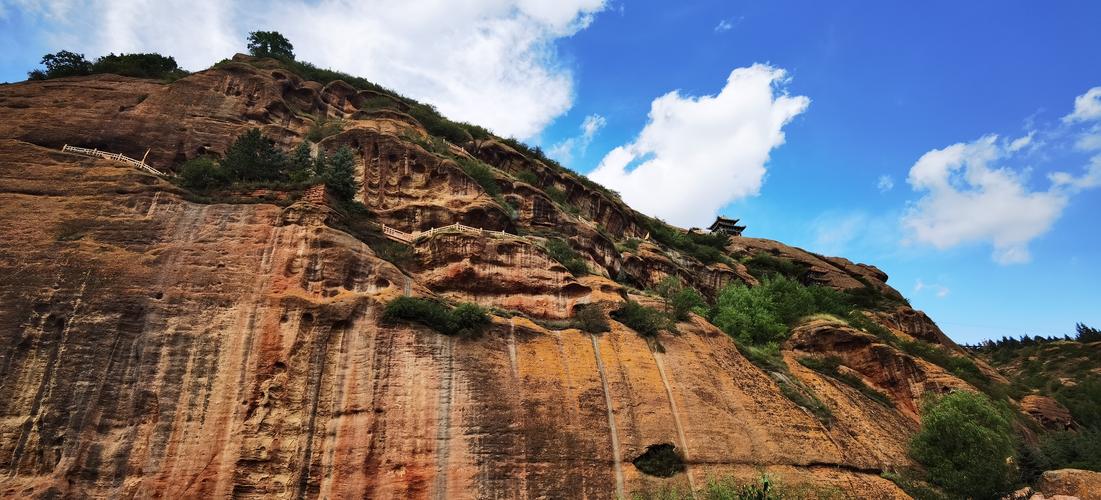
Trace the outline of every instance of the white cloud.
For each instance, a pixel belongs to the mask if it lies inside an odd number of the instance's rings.
[[[932,291],[937,298],[944,298],[949,295],[950,291],[948,287],[938,284],[926,284],[923,280],[919,278],[916,283],[914,289],[914,293],[917,294],[922,292],[927,289]]]
[[[1015,169],[1007,166],[1023,155],[1046,148],[1045,141],[1033,141],[1038,131],[1032,130],[1026,136],[1010,141],[999,141],[996,135],[988,135],[969,143],[960,143],[927,152],[911,167],[908,182],[922,197],[910,205],[901,222],[912,240],[942,249],[969,243],[990,243],[993,248],[993,259],[1000,264],[1024,263],[1030,261],[1029,243],[1049,231],[1073,196],[1084,190],[1101,187],[1101,154],[1093,155],[1080,175],[1055,170],[1047,175],[1049,187],[1037,190],[1028,184],[1030,168]],[[1059,144],[1068,134],[1080,134],[1074,149],[1087,150],[1101,148],[1101,124],[1077,131],[1064,125],[1076,122],[1101,119],[1101,87],[1095,87],[1075,99],[1073,112],[1063,117],[1064,126],[1041,132],[1041,137],[1055,138]]]
[[[729,31],[739,24],[744,20],[744,16],[740,16],[736,18],[722,19],[717,23],[713,30],[717,33],[721,33]]]
[[[999,142],[994,134],[969,143],[961,143],[926,153],[911,168],[908,181],[915,191],[924,192],[923,197],[911,205],[901,222],[915,240],[942,249],[966,243],[989,242],[993,245],[993,259],[1000,264],[1024,263],[1030,260],[1028,245],[1034,239],[1047,232],[1059,217],[1072,195],[1078,190],[1097,185],[1096,166],[1079,178],[1063,173],[1052,174],[1050,187],[1043,191],[1029,189],[1025,171],[995,167],[995,163],[1006,160],[1014,153],[1011,147]]]
[[[675,90],[652,101],[648,122],[633,143],[614,148],[589,175],[592,179],[620,192],[625,201],[644,212],[686,227],[706,224],[726,204],[758,193],[766,172],[765,166],[771,150],[784,142],[783,127],[808,107],[810,100],[803,96],[789,96],[783,89],[785,71],[766,65],[757,64],[732,71],[723,89],[716,95],[697,97],[683,96]]]
[[[1101,124],[1098,124],[1080,133],[1074,145],[1075,149],[1083,151],[1088,151],[1101,150]]]
[[[574,154],[584,154],[590,144],[598,131],[606,125],[606,119],[602,116],[598,114],[592,114],[585,117],[580,127],[581,133],[577,136],[568,138],[552,146],[548,150],[548,154],[553,158],[564,164],[569,165],[573,158]]]
[[[15,6],[40,17],[51,27],[50,41],[57,48],[79,48],[90,56],[109,52],[155,51],[175,56],[184,67],[198,70],[244,49],[248,30],[278,30],[291,40],[300,59],[365,77],[418,99],[433,103],[449,118],[484,124],[500,134],[525,138],[534,135],[573,104],[572,75],[554,55],[553,42],[585,28],[605,6],[605,0],[465,0],[457,4],[448,0],[384,1],[320,0],[316,1],[204,0],[59,0],[46,5],[21,1]]]
[[[1068,188],[1072,190],[1077,191],[1101,186],[1101,155],[1096,155],[1090,159],[1090,164],[1086,167],[1086,171],[1083,175],[1076,177],[1071,174],[1065,172],[1059,171],[1049,174],[1049,179],[1054,186]]]
[[[1064,122],[1088,121],[1101,119],[1101,86],[1089,89],[1086,93],[1075,98],[1074,109],[1072,113],[1063,117]]]
[[[888,175],[880,175],[877,181],[877,188],[881,193],[885,193],[891,191],[895,185],[894,181],[892,177]]]
[[[1014,140],[1009,143],[1008,150],[1011,152],[1016,152],[1023,149],[1031,144],[1034,137],[1035,133],[1034,131],[1030,131],[1027,135]]]

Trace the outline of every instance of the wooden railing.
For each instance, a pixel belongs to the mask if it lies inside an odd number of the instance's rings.
[[[148,172],[163,177],[168,175],[148,165],[143,160],[139,160],[128,157],[120,153],[112,153],[96,149],[82,148],[65,144],[61,151],[69,152],[116,161],[119,161]]]
[[[411,243],[414,239],[412,235],[390,227],[383,224],[382,227],[382,231],[385,236],[391,239],[404,243]]]
[[[392,240],[408,244],[422,237],[428,237],[438,233],[453,231],[477,234],[486,234],[496,236],[513,236],[503,231],[482,229],[468,226],[458,223],[430,229],[426,231],[414,233],[407,233],[383,224],[381,224],[383,235]]]
[[[500,236],[509,236],[509,234],[503,231],[489,230],[471,227],[458,223],[449,225],[430,229],[430,230],[419,233],[415,236],[417,238],[430,236],[437,233],[448,231],[452,231],[465,232],[479,234],[488,234]]]

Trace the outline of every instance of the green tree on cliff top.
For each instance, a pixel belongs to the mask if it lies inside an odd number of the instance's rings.
[[[270,57],[294,59],[293,46],[289,40],[281,34],[275,31],[254,31],[249,34],[248,41],[248,48],[251,54],[258,57]]]

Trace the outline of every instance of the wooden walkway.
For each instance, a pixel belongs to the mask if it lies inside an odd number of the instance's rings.
[[[426,231],[413,233],[407,233],[382,224],[382,232],[388,238],[394,241],[407,244],[411,244],[416,240],[423,237],[427,237],[438,233],[451,231],[464,232],[474,234],[485,234],[497,236],[515,236],[503,231],[489,230],[471,227],[458,223],[430,229]]]
[[[63,152],[68,152],[122,162],[134,167],[159,176],[168,177],[166,174],[150,166],[144,162],[144,158],[141,160],[134,159],[126,156],[121,153],[112,153],[95,149],[81,148],[65,144],[62,149]]]

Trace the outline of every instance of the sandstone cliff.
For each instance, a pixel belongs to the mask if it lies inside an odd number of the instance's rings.
[[[609,333],[594,335],[540,321],[569,318],[582,303],[615,306],[635,293],[673,274],[710,296],[731,282],[758,283],[740,261],[707,264],[649,239],[648,221],[613,195],[492,139],[445,145],[448,155],[425,148],[426,130],[401,111],[362,109],[373,94],[338,81],[322,85],[261,61],[242,58],[169,84],[105,75],[0,86],[0,310],[0,496],[138,497],[607,498],[665,484],[701,485],[710,476],[754,477],[762,472],[864,498],[906,497],[879,473],[911,465],[905,445],[921,419],[917,402],[925,392],[972,387],[955,375],[849,326],[812,322],[798,329],[784,349],[789,375],[815,392],[834,417],[826,424],[782,394],[776,374],[748,362],[729,337],[697,315],[651,342],[617,322]],[[317,198],[285,199],[282,203],[203,204],[166,180],[107,161],[60,153],[65,143],[141,156],[149,148],[149,163],[166,170],[200,154],[222,154],[239,133],[256,126],[290,149],[323,117],[342,119],[343,130],[320,141],[322,151],[348,145],[357,153],[359,194],[370,216],[349,215]],[[403,294],[474,302],[501,310],[484,336],[468,340],[379,320],[384,303]],[[897,297],[878,268],[810,253],[769,240],[734,238],[726,250],[731,257],[771,254],[801,263],[815,282],[839,289],[873,289]],[[356,216],[411,232],[458,222],[510,234],[441,233],[415,242],[405,263],[397,266],[348,229]],[[871,316],[898,334],[957,349],[926,315],[903,306]],[[870,386],[889,395],[892,405],[878,404],[849,385],[801,366],[798,357],[838,356]],[[631,462],[652,444],[674,443],[688,467],[668,480],[642,474]],[[455,162],[463,155],[491,164],[503,198],[517,208],[511,215]],[[593,274],[577,277],[548,255],[540,243],[553,234],[579,251]],[[610,235],[641,240],[633,250],[620,248]],[[519,179],[520,171],[535,172],[538,186]],[[564,192],[570,210],[547,193]]]

